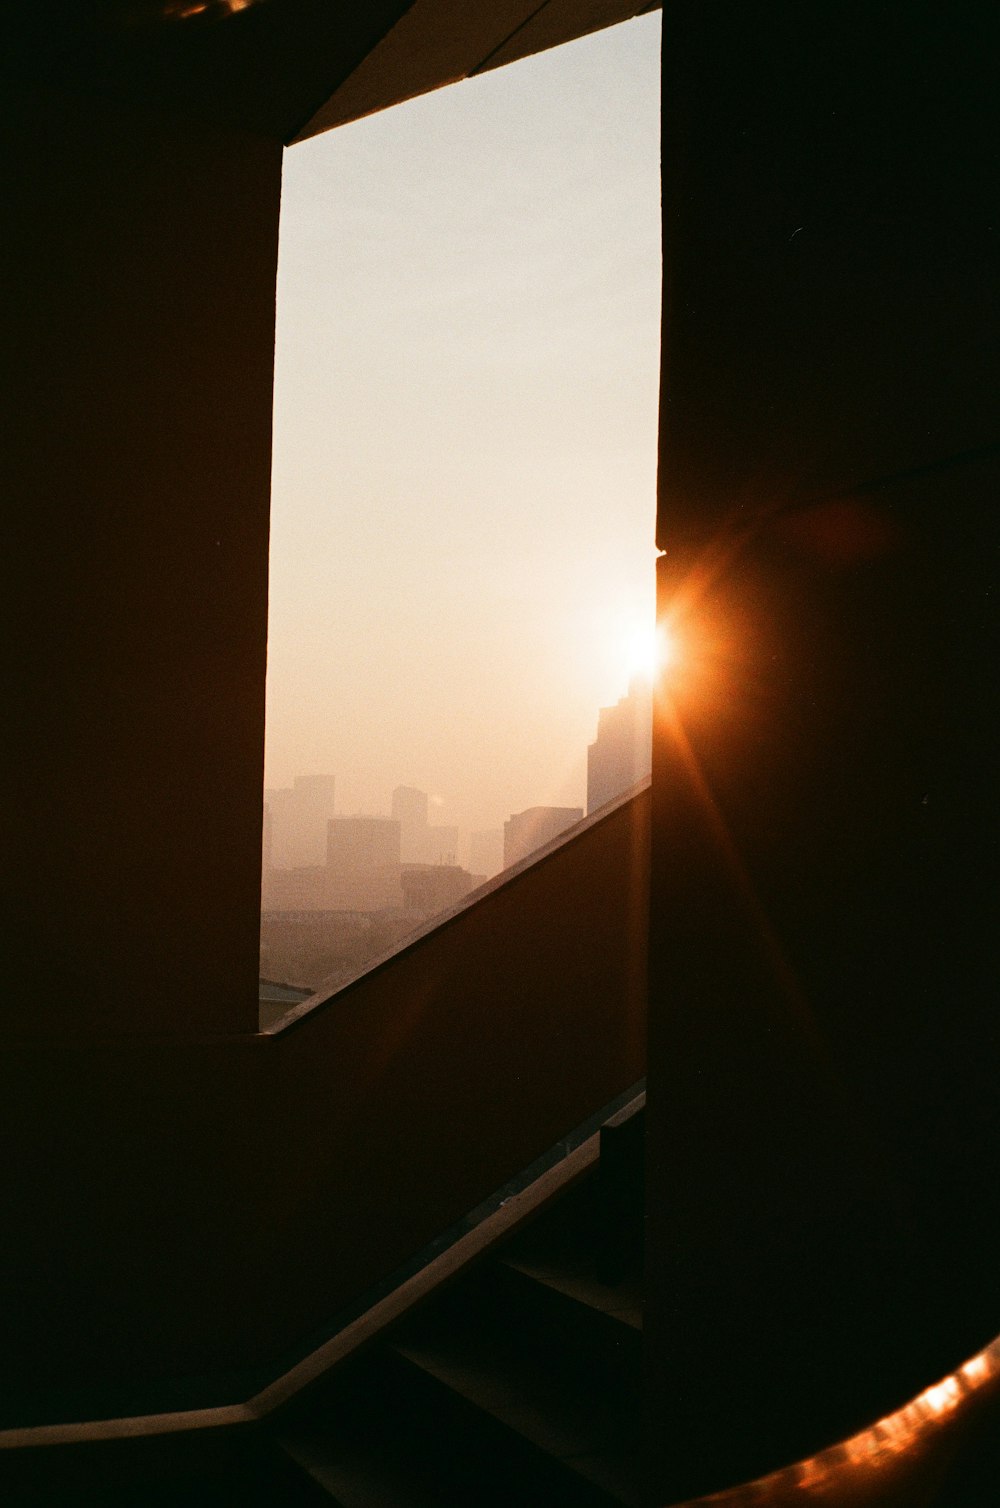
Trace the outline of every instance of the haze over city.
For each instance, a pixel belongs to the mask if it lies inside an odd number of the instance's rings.
[[[660,282],[658,96],[659,15],[652,15],[328,133],[286,153],[278,293],[266,786],[289,786],[298,774],[335,773],[339,812],[383,812],[400,783],[428,790],[437,820],[470,830],[499,827],[511,813],[535,804],[583,805],[587,745],[595,736],[598,709],[624,694],[653,614],[653,536]]]

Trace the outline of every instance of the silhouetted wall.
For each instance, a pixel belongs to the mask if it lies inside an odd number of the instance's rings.
[[[3,1206],[8,1239],[0,1245],[5,1383],[0,1425],[245,1398],[331,1318],[644,1073],[649,797],[646,790],[274,1037],[11,1045],[0,1059],[0,1136],[13,1154],[4,1161]]]
[[[4,502],[5,720],[4,980],[9,1013],[0,1069],[5,1239],[0,1246],[7,1423],[184,1404],[190,1392],[163,1381],[210,1372],[209,1401],[229,1391],[225,1372],[275,1359],[644,1071],[648,796],[607,819],[277,1039],[256,1037],[268,505],[280,139],[291,132],[400,11],[394,3],[349,12],[262,6],[213,27],[75,13],[32,23],[4,60],[5,288]]]
[[[3,873],[4,971],[16,1034],[249,1030],[256,1014],[270,437],[280,145],[260,138],[195,127],[86,98],[7,88],[2,108],[8,378],[5,385],[3,604],[6,615],[3,717],[8,728],[2,777],[6,818]]]
[[[993,716],[998,481],[995,118],[990,14],[979,6],[684,3],[664,13],[665,316],[659,524],[661,612],[676,619],[687,659],[662,689],[654,754],[653,980],[649,1080],[651,1422],[664,1500],[745,1479],[831,1443],[929,1384],[1000,1331],[996,1286],[999,1044],[995,1006],[996,768]]]

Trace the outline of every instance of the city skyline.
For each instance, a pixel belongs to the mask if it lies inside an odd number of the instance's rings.
[[[276,985],[301,989],[335,988],[360,975],[377,958],[452,907],[479,893],[479,887],[551,845],[571,839],[586,815],[584,807],[535,803],[508,815],[501,830],[465,831],[430,821],[436,811],[426,790],[399,784],[378,812],[346,814],[336,809],[337,775],[327,773],[297,776],[291,786],[265,790],[261,893],[260,969],[262,1022],[287,1005],[284,995],[273,1001],[266,991]],[[632,790],[650,770],[651,682],[636,676],[624,697],[597,712],[595,738],[586,748],[588,817]]]
[[[502,852],[504,832],[512,820],[533,809],[578,809],[581,816],[626,790],[649,772],[650,746],[651,683],[641,675],[632,678],[627,693],[610,706],[597,709],[593,737],[583,750],[586,796],[585,804],[529,802],[517,811],[509,811],[497,826],[454,825],[438,820],[449,815],[444,800],[420,788],[400,781],[370,808],[347,810],[335,797],[340,775],[332,770],[296,773],[288,786],[265,786],[265,867],[290,868],[319,861],[321,828],[324,833],[328,818],[382,819],[392,817],[402,822],[404,861],[460,865],[479,873],[471,852],[480,840],[498,840]],[[316,836],[312,839],[285,835],[285,845],[277,860],[273,858],[272,843],[275,814],[298,804],[299,818],[315,826]],[[603,758],[605,765],[595,787],[593,765],[595,757]],[[486,868],[491,876],[505,866],[502,861]],[[433,843],[434,834],[441,834],[441,842]],[[595,802],[594,790],[603,792]]]
[[[658,164],[659,18],[654,14],[357,122],[286,152],[279,264],[265,786],[284,787],[298,774],[336,771],[339,812],[377,812],[400,782],[429,791],[439,822],[468,832],[501,828],[510,814],[532,805],[582,806],[586,788],[586,752],[598,708],[621,697],[635,640],[652,621],[660,277]]]

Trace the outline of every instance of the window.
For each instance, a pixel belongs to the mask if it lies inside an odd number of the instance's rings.
[[[313,987],[347,975],[503,864],[503,828],[513,816],[543,807],[542,835],[587,807],[587,749],[597,730],[598,710],[626,694],[636,640],[652,627],[660,273],[658,13],[407,103],[299,145],[286,154],[279,272],[261,974],[273,983]]]

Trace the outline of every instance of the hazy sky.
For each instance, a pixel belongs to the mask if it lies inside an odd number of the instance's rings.
[[[418,785],[440,798],[436,820],[474,828],[497,826],[512,812],[533,804],[585,804],[585,747],[595,736],[597,711],[627,690],[627,638],[652,616],[660,262],[658,100],[658,12],[325,134],[286,152],[279,271],[268,687],[267,785],[289,784],[296,774],[334,773],[340,812],[385,812],[396,784]]]

